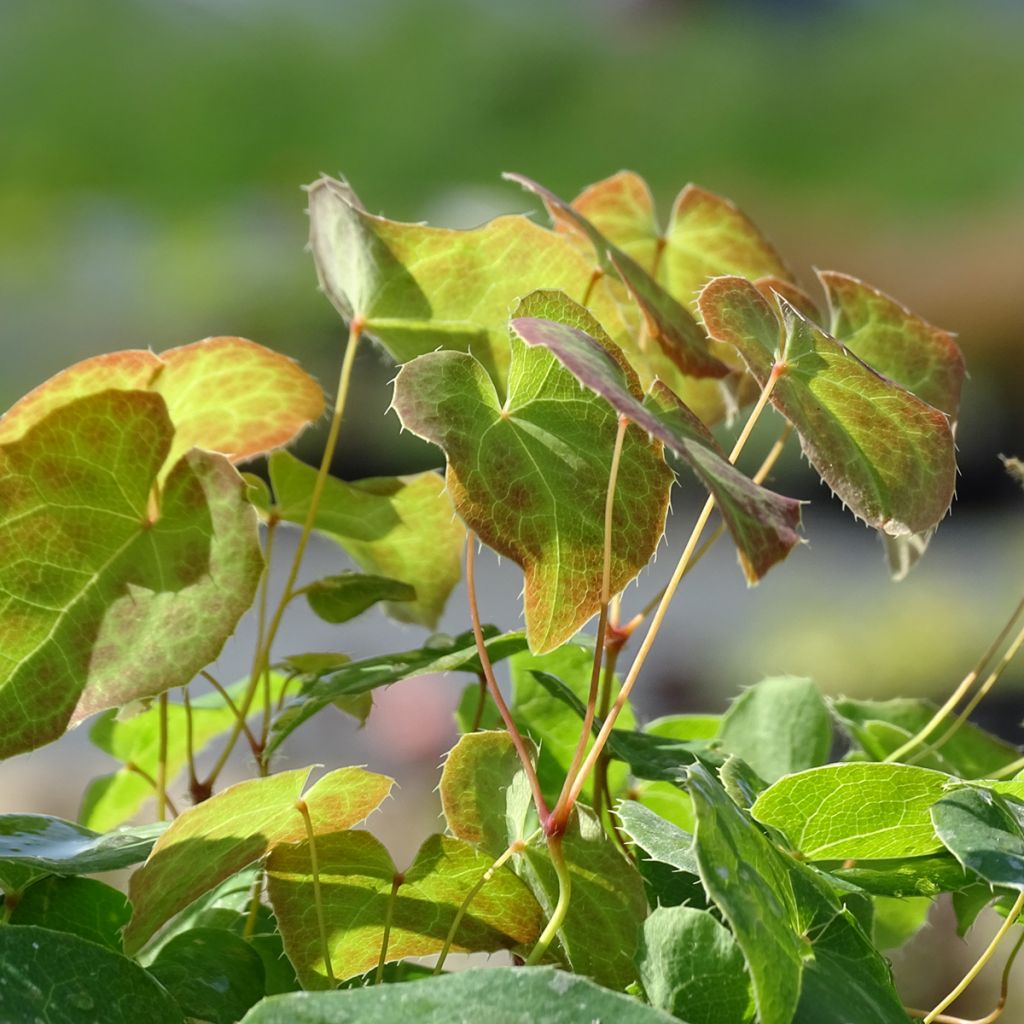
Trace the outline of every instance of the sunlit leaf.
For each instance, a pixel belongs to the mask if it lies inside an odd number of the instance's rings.
[[[465,529],[455,516],[442,480],[432,471],[408,477],[382,477],[347,483],[332,477],[327,478],[313,527],[333,540],[366,572],[403,582],[415,589],[415,599],[404,598],[384,606],[393,618],[434,628],[452,589],[461,577],[461,560],[465,544]],[[269,458],[269,471],[274,490],[277,517],[300,525],[304,523],[318,472],[286,452],[277,452]]]
[[[131,910],[126,897],[118,890],[95,879],[74,876],[66,877],[53,875],[36,882],[18,895],[8,919],[10,925],[34,925],[54,931],[67,932],[119,952],[121,948],[120,931],[130,918]]]
[[[572,636],[600,607],[606,499],[618,416],[604,400],[580,388],[574,377],[543,349],[529,348],[513,336],[508,398],[502,403],[482,365],[469,354],[447,351],[426,354],[403,366],[395,382],[394,406],[406,428],[444,449],[448,461],[447,482],[457,511],[483,541],[524,568],[526,633],[534,654],[550,651]],[[613,511],[611,592],[622,589],[649,561],[662,535],[672,475],[661,455],[661,445],[634,428],[625,435]],[[618,348],[609,348],[635,397],[640,398],[639,384]]]
[[[325,924],[334,975],[340,979],[364,973],[379,962],[386,924],[390,923],[387,960],[439,954],[460,905],[495,859],[457,838],[435,835],[424,842],[410,868],[403,872],[393,903],[391,894],[398,872],[384,845],[367,831],[347,831],[319,837],[316,844]],[[329,988],[317,918],[309,912],[314,903],[309,844],[304,842],[276,847],[267,862],[269,892],[288,956],[305,989]],[[475,895],[457,931],[452,947],[456,952],[492,951],[526,947],[538,938],[545,919],[527,887],[507,867],[497,871]]]
[[[306,835],[305,822],[295,806],[311,769],[305,768],[241,782],[180,814],[162,836],[144,865],[131,876],[129,895],[135,912],[124,934],[125,949],[130,953],[137,951],[165,922],[191,902],[243,868],[268,854],[277,844],[300,842]],[[316,835],[345,830],[365,818],[386,798],[394,782],[359,768],[341,768],[324,775],[304,796]]]
[[[929,811],[951,781],[945,773],[908,765],[854,762],[828,765],[785,776],[760,795],[751,811],[757,820],[784,833],[794,849],[809,859],[881,859],[922,856],[941,850],[941,842],[935,834]]]
[[[471,352],[503,392],[509,361],[505,330],[509,312],[519,297],[541,287],[558,288],[582,298],[591,279],[592,263],[561,235],[541,228],[523,216],[503,216],[472,230],[455,230],[395,222],[368,214],[347,183],[322,177],[308,189],[312,250],[321,286],[337,310],[347,321],[360,316],[368,334],[379,341],[400,364],[439,348]],[[615,337],[625,336],[626,326],[611,291],[600,281],[591,292],[588,304]]]
[[[312,610],[323,620],[335,624],[340,624],[358,616],[380,601],[392,601],[405,602],[415,600],[416,594],[414,588],[405,583],[385,577],[348,572],[323,578],[307,586],[303,591]]]
[[[951,502],[956,474],[952,430],[947,416],[881,376],[782,299],[775,310],[755,286],[739,277],[719,277],[706,286],[698,303],[710,336],[739,350],[755,379],[764,387],[774,371],[778,375],[771,402],[793,423],[800,435],[804,453],[835,494],[866,523],[892,536],[929,531],[943,518]]]
[[[521,1024],[525,1019],[534,1024],[577,1024],[581,1021],[598,1021],[619,1024],[679,1024],[674,1018],[631,997],[601,987],[583,978],[547,967],[526,969],[507,968],[479,969],[395,985],[384,985],[336,993],[315,993],[276,997],[259,1004],[244,1019],[243,1024],[480,1024]]]
[[[149,506],[153,486],[171,444],[173,431],[161,396],[140,392],[106,391],[58,407],[20,439],[0,448],[0,587],[3,615],[0,633],[0,757],[40,746],[89,714],[183,684],[216,657],[253,597],[262,566],[255,521],[238,475],[222,456],[193,451],[178,462],[166,480],[155,520]]]
[[[698,871],[693,845],[693,835],[679,828],[636,800],[624,800],[617,805],[615,813],[626,836],[651,858],[681,871],[696,875]]]
[[[95,356],[58,373],[22,399],[0,420],[0,445],[16,440],[52,411],[77,399],[111,388],[150,391],[163,397],[176,433],[167,459],[169,467],[193,447],[219,452],[238,462],[286,444],[323,413],[324,401],[320,386],[291,359],[243,338],[218,336],[156,354],[143,350],[130,350]]]
[[[686,462],[713,495],[736,544],[740,561],[749,582],[755,582],[799,542],[800,503],[759,487],[727,462],[718,446],[701,422],[663,385],[657,383],[645,402],[640,400],[620,362],[611,357],[608,337],[586,311],[559,293],[535,293],[522,302],[510,326],[526,344],[546,348],[584,386],[607,401],[619,415],[624,415]]]
[[[945,853],[919,857],[858,861],[838,861],[830,865],[821,863],[817,865],[837,877],[853,884],[872,894],[897,897],[924,896],[933,898],[943,892],[960,890],[969,884],[970,880],[963,869],[951,855]]]

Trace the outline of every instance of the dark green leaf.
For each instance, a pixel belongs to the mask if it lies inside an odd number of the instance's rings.
[[[889,860],[847,861],[830,864],[819,862],[818,866],[843,880],[850,882],[872,894],[898,897],[921,896],[934,897],[945,891],[956,892],[969,884],[969,877],[953,857],[945,854]]]
[[[1006,887],[1024,891],[1024,833],[1021,826],[1024,807],[990,790],[965,786],[946,794],[933,806],[932,815],[938,837],[962,865],[992,885]]]
[[[116,951],[121,952],[121,931],[131,916],[131,908],[124,894],[110,886],[92,878],[49,876],[35,883],[17,897],[9,921],[11,925],[34,925],[54,931],[67,932]]]
[[[349,572],[323,578],[306,587],[303,591],[312,610],[322,619],[333,624],[344,623],[358,616],[380,601],[406,602],[416,600],[416,590],[406,583],[385,577]]]

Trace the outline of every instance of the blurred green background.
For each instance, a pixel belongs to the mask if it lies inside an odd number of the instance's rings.
[[[885,289],[934,322],[958,333],[971,370],[959,432],[961,476],[954,518],[942,527],[925,563],[902,585],[889,583],[875,537],[846,519],[794,453],[779,468],[775,487],[813,502],[807,514],[809,545],[748,594],[725,543],[694,573],[693,590],[682,593],[641,702],[648,713],[685,706],[721,707],[738,687],[777,670],[812,675],[826,690],[868,696],[947,692],[984,648],[1016,601],[1024,572],[1024,495],[1001,473],[997,452],[1024,454],[1024,312],[1024,4],[1007,2],[753,2],[644,0],[40,0],[0,3],[0,354],[0,408],[76,359],[115,348],[172,346],[216,334],[244,335],[298,358],[324,382],[333,382],[344,331],[315,285],[300,186],[323,172],[345,174],[373,212],[461,227],[534,205],[499,172],[522,171],[567,196],[625,166],[646,175],[665,213],[677,189],[691,179],[736,200],[774,240],[809,285],[814,265],[847,271]],[[386,413],[391,368],[380,353],[364,350],[338,472],[349,477],[438,465],[438,454],[405,437]],[[421,734],[414,744],[385,715],[367,731],[393,753],[405,741],[411,763],[436,765],[448,726],[447,709],[425,719],[422,698],[407,698]],[[985,706],[986,721],[1019,741],[1019,669]],[[507,564],[501,581],[503,626],[515,626],[516,573]],[[677,530],[688,529],[693,487],[675,501]],[[457,593],[445,627],[464,628],[464,599]],[[302,455],[315,459],[319,435],[303,440]],[[45,809],[22,794],[6,800],[27,809]],[[334,643],[358,647],[367,637],[344,634]],[[41,767],[63,744],[31,757]]]

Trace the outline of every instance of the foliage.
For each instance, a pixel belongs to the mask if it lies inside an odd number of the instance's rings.
[[[810,679],[773,676],[743,691],[723,716],[677,715],[640,726],[629,701],[673,595],[706,546],[727,530],[748,583],[755,584],[800,542],[800,503],[763,486],[792,429],[813,467],[856,517],[878,530],[896,576],[906,574],[951,504],[963,360],[951,337],[856,278],[823,272],[827,319],[753,224],[728,201],[689,185],[661,234],[644,181],[622,172],[567,203],[529,179],[515,178],[545,200],[554,228],[512,215],[467,232],[404,224],[368,214],[347,183],[323,179],[309,189],[318,278],[350,328],[326,450],[318,471],[281,449],[323,411],[320,387],[294,363],[243,339],[215,338],[163,353],[127,352],[85,361],[43,384],[0,419],[0,590],[3,594],[0,753],[32,750],[97,712],[89,738],[120,766],[88,787],[79,824],[37,815],[0,815],[4,1019],[89,1022],[102,1000],[107,1020],[387,1020],[688,1021],[692,1024],[892,1024],[908,1020],[883,953],[913,935],[936,896],[952,891],[963,928],[991,901],[1014,928],[1024,901],[1024,759],[965,719],[1024,641],[1024,601],[947,704],[824,700]],[[362,823],[388,797],[394,781],[361,767],[280,770],[281,746],[300,725],[334,706],[364,721],[377,688],[442,671],[471,678],[457,718],[462,732],[438,779],[446,832],[426,837],[407,871]],[[447,473],[344,482],[330,476],[359,344],[373,338],[400,364],[392,405],[402,424],[444,451]],[[345,654],[281,650],[283,613],[298,598],[340,628],[378,607],[396,619],[432,629],[461,575],[464,547],[469,628],[354,662]],[[630,618],[622,594],[662,543],[677,459],[709,494],[666,589]],[[479,540],[523,569],[524,633],[481,624],[472,561]],[[251,676],[224,687],[205,670],[258,594],[258,633]],[[335,541],[359,568],[298,586],[298,572],[313,531]],[[780,438],[753,473],[737,465],[756,421],[771,405],[782,417]],[[266,581],[277,531],[298,527],[298,541],[282,597],[271,604]],[[520,965],[444,975],[448,952],[511,954]],[[254,777],[218,790],[224,764],[243,738],[253,758]],[[728,455],[716,436],[744,406],[753,406]],[[126,894],[88,875],[134,866]],[[191,807],[176,807],[167,790],[186,771]],[[268,483],[232,464],[266,454]],[[626,671],[620,657],[649,618],[646,635]],[[196,753],[220,744],[207,776],[197,775]],[[513,688],[506,702],[494,670],[507,659]],[[125,826],[155,796],[155,823]],[[973,974],[925,1019],[935,1020]]]

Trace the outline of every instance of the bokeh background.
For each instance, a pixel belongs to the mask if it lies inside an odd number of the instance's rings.
[[[1003,475],[997,453],[1024,454],[1024,60],[1024,6],[1015,0],[961,2],[650,0],[132,0],[46,0],[0,5],[0,408],[79,357],[118,348],[170,346],[217,334],[245,335],[295,357],[326,382],[334,381],[344,331],[315,286],[300,186],[324,172],[345,174],[373,212],[460,227],[534,205],[499,173],[520,170],[567,196],[625,166],[644,174],[666,213],[677,188],[692,180],[735,199],[764,229],[810,285],[814,266],[844,270],[880,286],[934,322],[958,333],[970,370],[959,431],[961,475],[953,516],[942,526],[924,563],[902,584],[889,582],[876,538],[844,515],[794,452],[778,467],[775,488],[808,500],[806,546],[749,593],[724,542],[703,562],[681,594],[638,700],[645,715],[696,707],[720,710],[739,687],[775,671],[812,675],[827,692],[877,696],[945,693],[968,669],[1016,602],[1024,573],[1024,495]],[[411,852],[434,823],[436,765],[453,737],[450,714],[461,685],[440,679],[393,687],[362,733],[339,716],[296,737],[292,761],[366,762],[396,774],[404,790],[381,824],[399,851]],[[399,432],[386,410],[392,368],[381,354],[365,349],[336,472],[349,478],[438,466],[438,454]],[[83,776],[109,767],[79,731],[54,746],[0,766],[0,808],[75,814]],[[420,643],[412,628],[396,634],[378,614],[369,628],[334,629],[295,616],[285,647],[367,654]],[[958,942],[936,951],[934,930],[901,955],[900,970],[921,1002],[963,953]],[[514,629],[519,580],[514,567],[485,561],[487,618]],[[985,723],[1020,741],[1022,671],[1017,668],[981,711]],[[678,495],[667,547],[687,531],[699,496],[691,486]],[[245,624],[218,667],[241,676],[250,632]],[[666,554],[642,581],[642,594],[653,592],[675,558]],[[458,591],[442,626],[465,629],[465,598]],[[306,435],[299,454],[315,461],[321,434]],[[338,556],[324,545],[310,560],[319,571]]]

